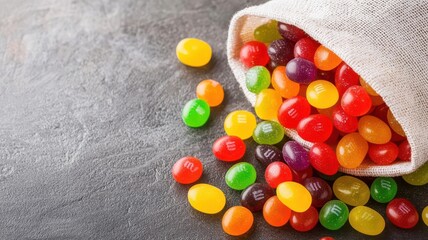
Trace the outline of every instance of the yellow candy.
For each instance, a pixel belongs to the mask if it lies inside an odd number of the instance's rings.
[[[370,191],[366,183],[354,177],[350,176],[342,176],[337,178],[333,184],[333,191],[336,197],[340,200],[347,204],[352,206],[356,206],[365,205],[369,201],[370,197]]]
[[[393,131],[400,135],[405,137],[406,136],[404,130],[403,130],[401,125],[400,124],[396,119],[390,110],[388,110],[387,115],[387,120],[389,124],[389,125]]]
[[[428,162],[426,163],[420,167],[415,171],[409,174],[403,175],[402,178],[408,183],[415,186],[420,186],[424,185],[428,183]]]
[[[428,206],[427,206],[423,209],[422,214],[422,219],[426,226],[428,226]]]
[[[226,203],[226,199],[224,193],[218,188],[208,184],[196,184],[189,189],[188,194],[188,200],[191,206],[195,209],[201,212],[208,214],[215,214],[221,211],[224,207]]]
[[[209,44],[199,39],[193,38],[185,38],[179,42],[176,48],[176,55],[180,62],[186,65],[193,67],[200,67],[206,65],[210,61],[212,54],[212,50]]]
[[[263,89],[257,96],[255,106],[255,111],[258,117],[263,120],[277,120],[277,118],[278,110],[282,103],[282,98],[280,94],[280,93],[273,89]]]
[[[349,216],[349,221],[351,226],[356,230],[364,234],[372,236],[379,235],[384,230],[385,226],[385,221],[383,217],[376,211],[368,207],[364,206],[357,206],[350,211]]]
[[[310,83],[306,91],[306,97],[309,103],[316,108],[320,109],[324,109],[329,108],[335,105],[337,102],[339,98],[339,94],[337,89],[334,84],[328,81],[324,80],[317,80],[315,81]]]
[[[252,137],[254,129],[255,129],[257,125],[255,115],[250,112],[243,110],[236,110],[238,111],[231,112],[226,118],[224,122],[224,128],[227,135],[232,136],[236,136],[244,140],[249,138]]]
[[[277,196],[282,203],[295,212],[304,212],[310,208],[312,201],[312,197],[309,191],[302,185],[296,182],[288,181],[287,182],[283,182],[278,185],[276,190]]]

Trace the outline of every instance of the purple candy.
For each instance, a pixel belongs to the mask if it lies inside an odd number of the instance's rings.
[[[293,169],[297,171],[301,171],[309,167],[310,165],[308,151],[296,141],[289,141],[284,144],[282,151],[284,160],[284,161]]]
[[[331,188],[329,184],[324,180],[320,178],[316,177],[312,177],[305,179],[302,183],[305,187],[310,193],[312,197],[312,206],[316,207],[317,208],[321,208],[327,202],[332,199],[333,193]]]
[[[290,60],[286,66],[286,74],[289,79],[295,82],[303,84],[308,84],[316,79],[317,74],[317,70],[315,65],[312,62],[302,58],[295,58],[291,60]]]
[[[285,66],[290,60],[294,58],[294,43],[291,41],[284,39],[280,39],[274,41],[270,44],[268,49],[268,53],[273,65],[278,66],[278,65]]]

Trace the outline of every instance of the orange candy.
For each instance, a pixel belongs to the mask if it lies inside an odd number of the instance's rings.
[[[280,201],[277,196],[273,196],[266,201],[263,208],[263,216],[266,222],[272,226],[276,227],[280,227],[285,225],[288,222],[291,215],[291,210]]]
[[[246,208],[241,206],[233,206],[227,210],[223,216],[222,221],[222,227],[224,232],[230,235],[235,236],[239,236],[244,234],[250,230],[253,224],[254,220],[254,218],[252,212]]]
[[[224,98],[224,91],[222,85],[216,81],[214,80],[209,79],[201,81],[197,86],[196,91],[196,93],[198,98],[206,101],[210,107],[214,107],[220,105],[222,102]]]
[[[388,110],[387,117],[388,123],[390,127],[391,127],[394,132],[404,137],[406,136],[405,133],[400,124],[395,118],[390,110]]]
[[[347,168],[355,168],[359,166],[364,159],[368,151],[369,146],[366,140],[358,133],[351,133],[346,135],[341,139],[337,145],[336,152],[337,158],[341,166]]]
[[[370,115],[365,115],[359,119],[358,126],[358,130],[360,135],[367,141],[371,143],[378,144],[384,144],[390,141],[392,136],[391,131],[389,127],[385,122],[378,118]]]
[[[315,52],[314,59],[314,63],[317,68],[324,71],[328,71],[332,70],[338,66],[342,61],[337,55],[327,48],[325,46],[321,45],[322,46],[319,46]]]
[[[379,96],[379,95],[370,85],[366,83],[364,79],[360,77],[359,81],[361,86],[366,90],[369,95],[374,96]]]
[[[378,95],[378,96],[369,95],[372,101],[372,106],[379,106],[383,104],[384,102],[383,98],[382,97]]]
[[[282,97],[287,99],[293,97],[297,96],[299,93],[300,85],[301,84],[294,82],[287,77],[285,71],[285,66],[277,66],[272,73],[271,82],[274,89],[279,92]]]

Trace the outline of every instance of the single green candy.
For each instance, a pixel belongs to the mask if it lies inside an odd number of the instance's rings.
[[[246,86],[247,88],[250,92],[258,94],[259,93],[264,89],[268,88],[270,84],[270,73],[265,67],[261,66],[254,66],[247,71],[246,76]]]
[[[386,203],[391,201],[395,196],[397,192],[397,185],[394,179],[389,177],[377,177],[373,182],[370,189],[371,193],[371,197],[376,201],[380,203]]]
[[[412,185],[419,186],[420,186],[424,185],[428,183],[428,162],[426,163],[415,171],[415,172],[405,175],[402,176],[403,179],[408,183]]]
[[[255,183],[257,175],[254,167],[252,164],[245,162],[239,162],[241,163],[234,164],[227,172],[225,176],[225,180],[227,185],[231,188],[237,190],[242,190]]]
[[[253,133],[253,138],[257,143],[261,144],[265,144],[272,145],[278,143],[283,139],[284,135],[284,128],[278,123],[274,121],[263,121],[259,123],[258,123]]]
[[[319,213],[319,220],[322,226],[323,226],[327,229],[332,230],[337,230],[339,229],[347,222],[349,214],[349,210],[346,204],[339,200],[331,200],[326,203],[321,209]]]
[[[277,21],[272,20],[268,22],[262,25],[261,25],[254,30],[254,38],[259,41],[266,43],[270,43],[274,41],[282,38],[278,30],[277,23]]]
[[[192,127],[200,127],[204,125],[207,121],[210,115],[210,108],[207,102],[201,99],[192,99],[186,103],[182,111],[182,117],[183,121],[187,126]]]

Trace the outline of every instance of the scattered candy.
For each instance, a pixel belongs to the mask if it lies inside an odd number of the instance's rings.
[[[215,214],[221,211],[224,207],[226,203],[226,199],[224,193],[218,188],[214,186],[207,184],[196,184],[189,189],[188,194],[188,200],[191,206],[195,209],[201,212],[208,214]]]
[[[240,60],[246,67],[250,68],[254,66],[264,66],[268,63],[270,59],[268,54],[266,45],[264,43],[256,41],[251,41],[244,44],[240,51]]]
[[[422,219],[426,226],[428,226],[428,206],[426,206],[423,210],[421,215],[422,217]]]
[[[247,88],[250,92],[258,94],[259,93],[263,90],[269,87],[271,80],[270,74],[268,70],[265,67],[261,66],[254,66],[247,71],[246,76],[246,86]]]
[[[382,233],[385,227],[385,221],[381,215],[377,212],[369,207],[363,206],[357,206],[352,209],[349,214],[349,222],[352,227],[359,232],[368,235],[373,236],[378,235]]]
[[[195,127],[195,128],[203,126],[208,120],[210,115],[210,108],[207,102],[203,100],[199,99],[193,99],[188,102],[185,105],[182,111],[182,119],[185,124],[190,127]]]
[[[202,176],[203,170],[203,166],[200,160],[194,157],[193,157],[187,156],[189,157],[184,157],[179,160],[173,165],[172,172],[173,178],[179,183],[184,184],[188,184],[196,182]]]
[[[318,216],[319,218],[318,211],[312,206],[305,211],[303,212],[291,212],[291,215],[289,220],[291,227],[297,231],[302,232],[306,232],[311,230],[317,225],[318,221]]]
[[[309,167],[310,164],[309,159],[308,151],[301,145],[298,142],[294,141],[289,141],[284,144],[282,151],[284,160],[284,161],[293,169],[297,171],[301,171]]]
[[[268,185],[272,188],[277,188],[278,185],[283,182],[290,181],[293,179],[291,170],[290,170],[289,166],[282,162],[273,162],[268,165],[265,171],[265,180]]]
[[[280,201],[285,205],[295,212],[304,212],[310,208],[312,202],[312,198],[308,190],[302,185],[298,183],[290,181],[280,183],[277,187],[276,193]]]
[[[209,44],[202,40],[195,38],[185,38],[179,42],[176,48],[176,54],[179,61],[184,64],[193,67],[200,67],[206,65],[210,61],[212,54],[212,50]]]
[[[365,205],[369,201],[370,197],[370,191],[366,183],[357,178],[350,176],[340,176],[333,184],[333,191],[335,195],[338,199],[351,206],[356,206]]]
[[[376,201],[380,203],[385,203],[389,202],[394,198],[397,193],[397,185],[394,179],[389,177],[377,177],[373,182],[370,189],[371,195],[372,198]]]
[[[313,144],[309,151],[309,159],[312,166],[313,167],[318,171],[324,174],[329,175],[333,175],[337,173],[339,169],[339,164],[335,151],[328,145],[327,144],[318,142]]]
[[[281,124],[283,126],[287,128],[296,128],[300,121],[305,118],[309,116],[311,111],[311,107],[306,99],[300,96],[296,96],[296,97],[291,98],[284,101],[280,107],[278,111],[278,120]]]
[[[272,89],[263,89],[257,96],[255,106],[254,106],[256,114],[260,119],[265,120],[277,120],[278,110],[282,103],[282,98],[280,94],[276,90]]]
[[[420,186],[424,185],[428,183],[428,163],[426,163],[420,167],[415,171],[412,173],[405,175],[402,176],[403,179],[408,183],[412,185],[419,186]]]
[[[274,191],[268,186],[264,184],[258,183],[254,183],[244,190],[241,195],[241,205],[253,212],[256,212],[262,210],[264,205],[267,200],[273,196],[274,196]]]
[[[228,209],[223,216],[222,221],[222,227],[224,232],[232,236],[239,236],[244,234],[250,230],[253,224],[254,218],[252,212],[246,208],[241,206],[235,206]]]
[[[330,186],[327,182],[320,178],[316,177],[312,177],[308,178],[303,181],[303,185],[310,193],[312,197],[312,206],[317,207],[315,208],[320,208],[325,205],[324,204],[332,199],[333,194],[332,190]]]
[[[279,123],[272,121],[265,121],[258,123],[254,131],[253,136],[254,141],[260,144],[267,144],[272,145],[278,143],[283,139],[284,135],[284,129]]]
[[[416,209],[412,203],[406,199],[402,198],[397,198],[388,203],[386,210],[386,215],[390,222],[396,226],[401,228],[408,229],[412,228],[418,223],[419,219],[419,215]]]
[[[241,162],[232,166],[227,172],[225,176],[225,180],[227,185],[231,188],[237,190],[242,190],[246,188],[255,182],[257,174],[255,169],[253,165],[249,163],[245,162]]]
[[[238,137],[234,136],[223,136],[215,141],[213,145],[212,150],[213,154],[220,160],[230,162],[236,161],[240,159],[244,156],[246,150],[246,146],[242,139]]]
[[[222,102],[224,98],[224,91],[222,85],[216,81],[209,79],[208,80],[204,80],[202,81],[197,85],[196,92],[198,98],[206,101],[210,107],[214,107],[220,105]]]
[[[283,161],[283,158],[282,153],[277,147],[270,145],[265,145],[261,144],[263,145],[258,145],[255,149],[255,158],[263,165],[261,166],[267,167],[270,163],[278,161]]]
[[[333,230],[337,230],[341,228],[347,222],[349,213],[348,206],[347,208],[346,204],[339,200],[332,200],[328,202],[327,202],[321,209],[319,213],[319,221],[323,227],[324,226],[326,229]]]
[[[236,136],[244,140],[250,138],[253,134],[253,132],[256,126],[257,125],[255,115],[250,112],[243,110],[237,110],[239,111],[234,111],[228,114],[224,122],[224,128],[227,135],[232,136]]]
[[[283,226],[289,221],[291,214],[291,210],[280,201],[277,196],[271,196],[265,203],[263,207],[263,216],[266,222],[270,225],[275,227],[279,227]]]

